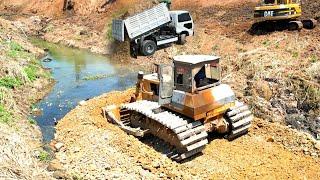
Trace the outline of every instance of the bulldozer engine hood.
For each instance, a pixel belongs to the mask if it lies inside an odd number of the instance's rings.
[[[198,92],[194,94],[188,93],[182,91],[176,90],[173,91],[173,94],[170,107],[169,108],[177,111],[184,112],[186,115],[195,119],[200,119],[206,116],[206,113],[213,110],[228,104],[235,102],[236,98],[234,93],[229,85],[224,84],[220,84],[220,85],[204,90]]]

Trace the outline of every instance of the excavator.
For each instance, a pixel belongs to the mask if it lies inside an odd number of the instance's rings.
[[[176,161],[181,161],[201,152],[208,143],[208,137],[211,135],[217,135],[220,137],[224,137],[231,141],[247,133],[253,120],[253,116],[247,105],[237,100],[235,95],[230,86],[221,82],[220,57],[205,55],[183,55],[179,56],[174,56],[172,64],[161,64],[155,65],[154,72],[146,75],[142,72],[138,72],[138,79],[136,85],[136,91],[132,97],[130,103],[107,106],[102,108],[103,115],[108,121],[117,125],[128,134],[138,137],[143,137],[149,133],[163,140],[169,147],[170,153],[165,154],[170,158]]]
[[[292,31],[297,30],[301,30],[302,28],[311,29],[315,28],[318,22],[314,19],[298,20],[302,15],[301,0],[262,0],[260,6],[254,8],[254,16],[256,23],[254,24],[255,28],[260,27],[268,29],[282,30],[287,29]]]

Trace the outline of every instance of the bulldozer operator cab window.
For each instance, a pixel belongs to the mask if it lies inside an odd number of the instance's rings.
[[[179,15],[178,16],[178,22],[182,22],[191,21],[191,17],[189,13],[183,13]]]
[[[262,4],[275,4],[275,0],[262,0]]]
[[[219,66],[213,63],[214,64],[207,64],[201,68],[199,72],[195,75],[194,79],[196,84],[196,88],[199,88],[204,87],[210,85],[212,85],[220,81],[220,70]]]

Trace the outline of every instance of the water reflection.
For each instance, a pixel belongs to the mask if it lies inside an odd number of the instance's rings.
[[[54,121],[61,119],[66,114],[77,105],[79,101],[88,99],[106,92],[109,92],[115,90],[123,90],[133,86],[136,80],[136,75],[137,69],[130,68],[120,65],[115,62],[110,61],[107,57],[94,54],[83,51],[52,44],[37,40],[33,42],[39,46],[49,49],[49,57],[53,60],[49,62],[43,62],[44,66],[52,69],[53,77],[57,81],[51,93],[38,104],[39,108],[43,110],[42,115],[34,117],[37,121],[42,130],[44,141],[47,142],[53,138],[54,132]],[[94,78],[96,77],[103,77],[101,78]]]

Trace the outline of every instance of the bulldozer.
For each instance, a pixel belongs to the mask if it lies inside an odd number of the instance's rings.
[[[311,29],[315,28],[318,22],[314,19],[299,20],[302,14],[301,1],[299,0],[262,0],[259,6],[254,8],[254,17],[256,21],[254,25],[255,29],[259,27],[266,29],[282,30],[287,29],[292,31],[297,30],[301,30],[302,28]]]
[[[229,85],[221,83],[221,78],[220,57],[216,56],[202,55],[182,55],[180,56],[174,56],[172,64],[159,64],[155,65],[153,73],[145,75],[142,71],[138,73],[138,79],[136,85],[136,91],[132,97],[130,103],[124,104],[117,106],[113,105],[104,107],[103,112],[104,117],[109,121],[117,125],[123,130],[129,134],[138,137],[143,137],[149,133],[161,139],[170,146],[170,153],[166,153],[168,157],[176,161],[181,161],[201,152],[208,143],[208,138],[211,134],[220,137],[224,137],[231,141],[247,133],[253,120],[253,116],[247,105],[237,100],[235,94]]]

